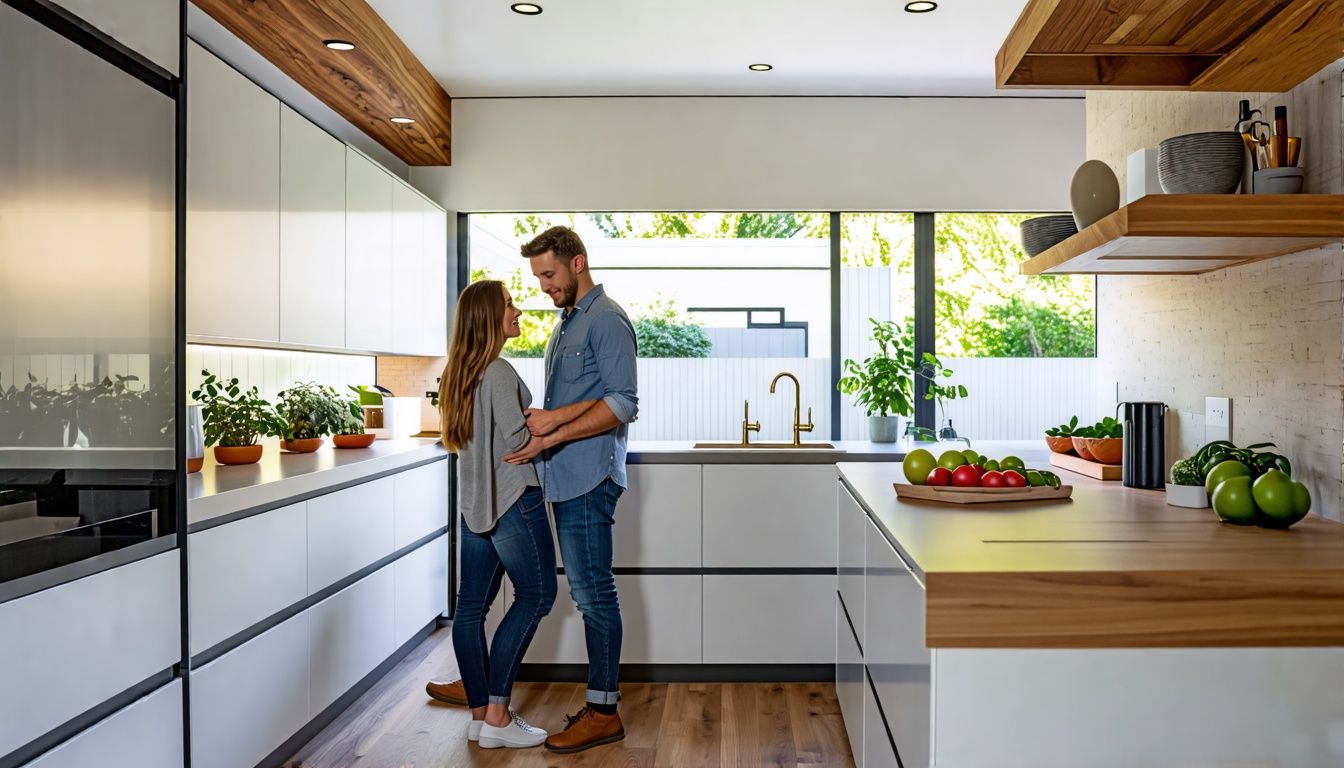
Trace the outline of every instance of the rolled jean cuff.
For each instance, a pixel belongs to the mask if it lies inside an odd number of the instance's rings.
[[[589,689],[586,692],[586,702],[591,704],[610,705],[620,702],[620,695],[619,691],[597,691]]]
[[[512,696],[502,696],[490,695],[488,698],[488,704],[495,705],[509,705]]]

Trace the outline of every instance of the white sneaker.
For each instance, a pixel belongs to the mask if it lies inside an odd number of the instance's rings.
[[[467,731],[467,737],[469,742],[475,742],[479,741],[482,727],[484,724],[484,720],[476,720],[472,719],[469,723]]]
[[[479,746],[486,749],[503,747],[516,748],[529,748],[541,745],[548,736],[547,732],[528,723],[516,713],[511,711],[512,721],[504,727],[497,727],[484,723],[479,732]]]

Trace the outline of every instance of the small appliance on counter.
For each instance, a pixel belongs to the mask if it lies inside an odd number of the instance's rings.
[[[1167,406],[1162,402],[1120,402],[1116,410],[1123,408],[1123,441],[1122,480],[1125,487],[1152,489],[1163,489],[1165,485],[1165,475],[1164,444],[1165,440],[1164,417]]]
[[[421,412],[423,397],[396,397],[389,389],[375,384],[352,387],[359,395],[359,401],[364,413],[365,432],[375,435],[377,439],[398,439],[410,437],[420,432]]]

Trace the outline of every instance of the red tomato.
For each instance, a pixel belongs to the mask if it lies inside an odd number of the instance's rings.
[[[981,487],[981,474],[972,466],[964,465],[959,467],[952,473],[951,480],[951,485],[958,487]]]
[[[925,484],[933,486],[946,486],[950,485],[953,473],[944,467],[937,467],[930,472],[926,479]]]
[[[982,476],[981,481],[982,486],[988,488],[997,488],[1006,487],[1006,481],[1004,475],[998,471],[989,471]]]
[[[1007,470],[1002,473],[1005,481],[1006,486],[1014,488],[1028,487],[1028,482],[1025,476],[1014,470]]]

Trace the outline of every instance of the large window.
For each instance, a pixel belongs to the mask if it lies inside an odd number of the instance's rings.
[[[558,314],[519,255],[519,246],[552,224],[572,226],[588,245],[594,277],[629,312],[639,339],[640,417],[630,434],[640,440],[740,439],[744,400],[750,403],[751,420],[763,423],[759,440],[790,440],[794,400],[789,383],[772,396],[768,386],[777,373],[788,370],[801,380],[803,420],[810,406],[815,429],[809,439],[867,439],[866,412],[834,389],[840,361],[871,354],[871,321],[893,321],[913,336],[917,352],[935,352],[954,373],[938,382],[967,386],[965,400],[922,402],[917,422],[933,429],[951,424],[959,434],[976,439],[1036,438],[1043,426],[1091,409],[1096,394],[1094,279],[1085,276],[1027,277],[1020,275],[1019,223],[1030,215],[986,213],[693,213],[472,214],[468,219],[471,277],[504,279],[526,314],[523,335],[505,349],[536,394],[542,391],[542,354]]]

